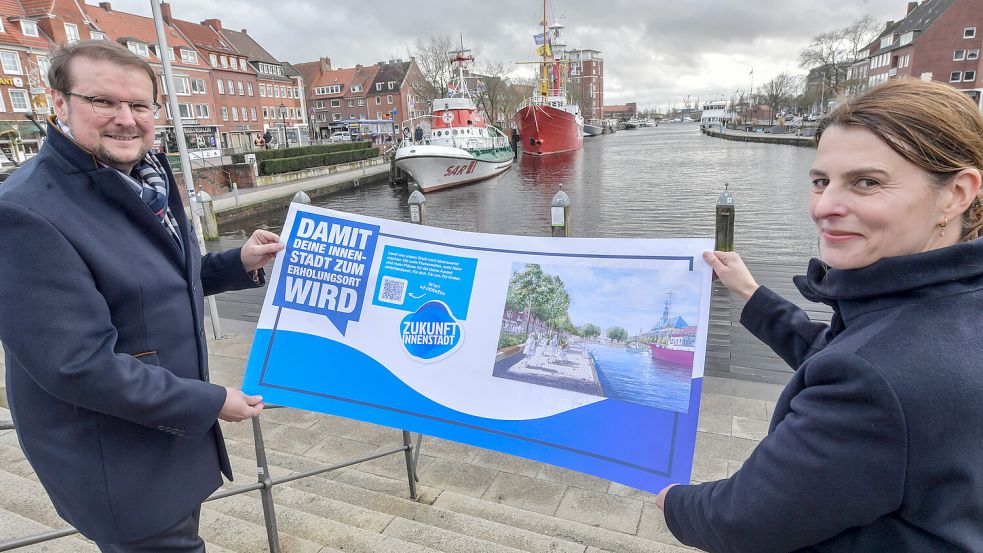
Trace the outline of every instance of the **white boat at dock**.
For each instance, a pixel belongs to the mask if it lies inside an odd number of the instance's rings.
[[[452,62],[457,65],[458,75],[448,84],[448,96],[434,101],[431,115],[413,118],[403,123],[403,141],[394,156],[394,165],[415,181],[422,191],[426,192],[488,179],[506,171],[512,166],[514,155],[509,138],[495,127],[487,123],[478,110],[468,88],[463,67],[474,58],[462,46],[461,50],[452,52]]]

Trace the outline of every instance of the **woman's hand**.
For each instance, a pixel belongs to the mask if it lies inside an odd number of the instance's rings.
[[[713,268],[714,272],[720,280],[728,289],[742,297],[745,301],[749,300],[759,286],[747,268],[739,254],[731,252],[710,251],[702,253],[704,260]]]

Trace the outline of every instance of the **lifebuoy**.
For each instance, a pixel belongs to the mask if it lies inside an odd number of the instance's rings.
[[[441,117],[444,123],[449,125],[450,124],[454,121],[454,116],[453,112],[449,111],[445,111],[442,115]]]

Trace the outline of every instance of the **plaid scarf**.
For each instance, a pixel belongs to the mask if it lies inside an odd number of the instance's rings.
[[[138,195],[173,238],[183,253],[183,245],[176,220],[168,206],[168,187],[165,178],[166,173],[159,161],[153,154],[148,152],[140,162],[135,166],[130,175],[117,171],[134,192]],[[75,141],[70,128],[61,121],[56,119],[59,128],[70,138]]]

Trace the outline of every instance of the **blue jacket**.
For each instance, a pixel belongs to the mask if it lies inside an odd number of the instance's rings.
[[[801,310],[764,287],[756,291],[742,312],[741,323],[797,370],[778,400],[768,434],[737,473],[727,480],[671,488],[666,497],[665,511],[668,527],[681,542],[715,552],[856,551],[983,551],[983,339],[983,239],[920,254],[884,259],[862,270],[826,270],[814,259],[806,277],[796,277],[796,284],[807,299],[827,303],[835,309],[831,326],[812,323]]]
[[[180,227],[185,254],[116,170],[100,166],[91,155],[49,123],[48,138],[38,155],[0,186],[0,336],[6,351],[6,378],[8,401],[21,446],[60,515],[91,539],[111,543],[130,542],[158,533],[192,512],[222,481],[220,471],[231,479],[230,466],[216,418],[225,400],[225,388],[208,383],[206,341],[203,326],[203,295],[253,286],[236,250],[201,256],[169,170],[170,206]]]

